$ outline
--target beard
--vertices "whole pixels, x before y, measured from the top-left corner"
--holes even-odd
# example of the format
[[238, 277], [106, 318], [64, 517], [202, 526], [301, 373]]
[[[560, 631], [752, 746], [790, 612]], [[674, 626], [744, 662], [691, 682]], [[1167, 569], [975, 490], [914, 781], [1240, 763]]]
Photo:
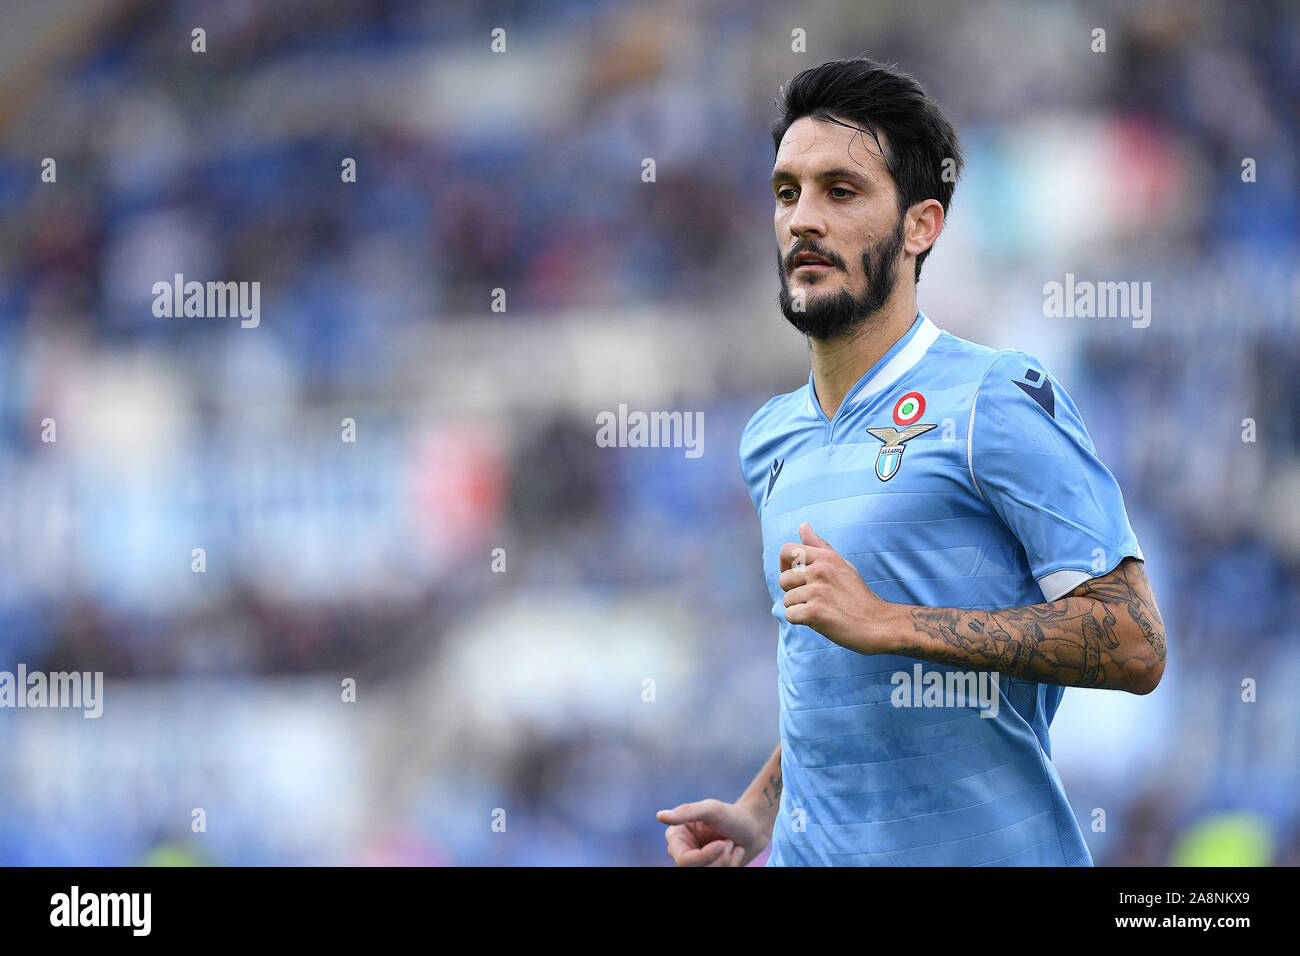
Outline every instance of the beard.
[[896, 266], [901, 254], [904, 240], [901, 216], [893, 233], [862, 251], [861, 262], [866, 281], [866, 289], [859, 295], [845, 288], [834, 294], [817, 294], [814, 286], [804, 286], [803, 311], [796, 310], [789, 284], [790, 267], [794, 256], [801, 252], [813, 252], [838, 268], [845, 269], [842, 261], [811, 243], [800, 241], [783, 257], [778, 249], [778, 269], [781, 287], [779, 297], [780, 308], [786, 318], [798, 331], [811, 338], [821, 340], [838, 337], [862, 324], [882, 308], [892, 293], [897, 281]]

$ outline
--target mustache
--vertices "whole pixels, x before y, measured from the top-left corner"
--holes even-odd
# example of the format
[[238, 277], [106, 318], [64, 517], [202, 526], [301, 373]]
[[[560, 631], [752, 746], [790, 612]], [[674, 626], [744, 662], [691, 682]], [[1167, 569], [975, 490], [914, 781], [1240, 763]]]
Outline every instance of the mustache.
[[798, 241], [784, 257], [783, 262], [786, 273], [792, 272], [794, 267], [794, 258], [801, 253], [808, 253], [816, 255], [840, 270], [846, 270], [842, 259], [828, 250], [824, 249], [815, 243]]

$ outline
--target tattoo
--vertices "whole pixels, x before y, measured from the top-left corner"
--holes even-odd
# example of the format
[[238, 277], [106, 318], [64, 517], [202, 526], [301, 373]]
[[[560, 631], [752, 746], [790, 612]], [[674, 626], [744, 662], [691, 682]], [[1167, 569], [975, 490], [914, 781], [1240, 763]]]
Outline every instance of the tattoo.
[[763, 794], [767, 801], [767, 808], [778, 806], [783, 786], [783, 779], [779, 770], [775, 773], [770, 775], [768, 783], [763, 789]]
[[1083, 583], [1072, 595], [1093, 597], [1124, 609], [1137, 625], [1159, 661], [1164, 661], [1166, 656], [1164, 624], [1143, 572], [1135, 560], [1127, 559], [1115, 570], [1125, 572], [1117, 579], [1114, 573]]
[[[948, 665], [987, 668], [1007, 675], [1046, 683], [1091, 687], [1122, 686], [1131, 681], [1140, 681], [1161, 667], [1166, 655], [1164, 626], [1140, 561], [1127, 557], [1113, 572], [1082, 584], [1065, 597], [1051, 603], [994, 611], [916, 607], [910, 610], [910, 622], [920, 641], [904, 640], [898, 653]], [[1141, 633], [1143, 645], [1124, 644], [1119, 634]], [[1130, 619], [1121, 623], [1117, 614]]]

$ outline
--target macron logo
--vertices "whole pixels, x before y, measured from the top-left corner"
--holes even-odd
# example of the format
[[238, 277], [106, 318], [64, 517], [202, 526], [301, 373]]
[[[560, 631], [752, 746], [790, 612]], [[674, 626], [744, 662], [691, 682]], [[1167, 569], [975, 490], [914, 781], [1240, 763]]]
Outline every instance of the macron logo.
[[770, 471], [769, 481], [765, 498], [769, 498], [773, 487], [783, 467], [783, 460], [779, 459], [773, 461]]
[[1012, 381], [1038, 404], [1054, 419], [1054, 393], [1049, 379], [1042, 375], [1036, 369], [1028, 368], [1023, 377], [1026, 381]]

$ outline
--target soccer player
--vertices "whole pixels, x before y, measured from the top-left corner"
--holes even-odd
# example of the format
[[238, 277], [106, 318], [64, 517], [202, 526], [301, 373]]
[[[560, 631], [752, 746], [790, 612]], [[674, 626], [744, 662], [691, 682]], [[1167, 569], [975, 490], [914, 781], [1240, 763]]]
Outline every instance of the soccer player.
[[772, 178], [782, 312], [808, 340], [812, 373], [806, 386], [769, 400], [749, 421], [740, 442], [740, 464], [762, 527], [763, 565], [778, 624], [779, 745], [735, 804], [709, 799], [660, 812], [670, 856], [680, 865], [741, 866], [772, 844], [768, 865], [1092, 865], [1091, 857], [1053, 765], [1048, 729], [1067, 685], [1148, 694], [1161, 680], [1166, 653], [1164, 629], [1116, 481], [1099, 459], [1071, 398], [1035, 358], [1020, 351], [995, 351], [943, 332], [917, 307], [916, 288], [923, 262], [942, 229], [962, 161], [956, 130], [914, 80], [894, 67], [856, 57], [799, 72], [780, 92]]

